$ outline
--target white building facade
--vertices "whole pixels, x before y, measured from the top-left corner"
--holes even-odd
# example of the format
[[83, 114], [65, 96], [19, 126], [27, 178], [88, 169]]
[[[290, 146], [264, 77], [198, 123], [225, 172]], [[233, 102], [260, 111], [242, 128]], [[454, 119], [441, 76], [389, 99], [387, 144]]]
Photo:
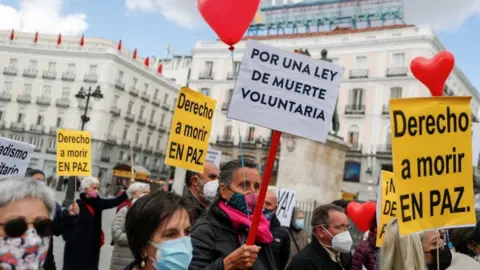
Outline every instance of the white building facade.
[[[256, 37], [249, 37], [270, 45], [291, 51], [298, 49], [307, 49], [313, 58], [321, 59], [321, 50], [325, 48], [333, 62], [344, 67], [345, 71], [337, 106], [340, 120], [340, 130], [337, 134], [352, 145], [345, 164], [343, 191], [358, 193], [357, 199], [363, 201], [375, 199], [381, 169], [392, 170], [390, 123], [388, 112], [388, 103], [390, 98], [402, 98], [430, 96], [429, 90], [413, 77], [409, 69], [411, 60], [419, 56], [430, 58], [438, 52], [445, 49], [431, 29], [412, 26], [395, 25], [360, 30], [342, 29], [334, 32]], [[244, 155], [255, 159], [263, 164], [268, 151], [268, 143], [271, 131], [264, 128], [228, 119], [226, 114], [245, 45], [245, 40], [235, 46], [233, 65], [228, 46], [217, 41], [198, 41], [193, 50], [193, 56], [189, 82], [189, 87], [218, 100], [210, 142], [213, 148], [222, 150], [223, 163], [240, 155], [239, 137], [242, 137]], [[472, 112], [475, 122], [479, 117], [480, 96], [457, 66], [449, 78], [445, 91], [445, 95], [472, 96]]]
[[3, 69], [0, 75], [0, 129], [1, 136], [33, 144], [36, 148], [30, 167], [44, 170], [47, 175], [55, 175], [56, 159], [56, 132], [57, 128], [74, 129], [81, 129], [81, 117], [86, 106], [85, 101], [77, 101], [75, 96], [81, 88], [94, 90], [99, 86], [104, 97], [97, 101], [92, 98], [88, 107], [88, 116], [90, 120], [84, 128], [92, 133], [92, 163], [93, 175], [99, 177], [105, 186], [112, 178], [112, 170], [117, 163], [130, 164], [130, 150], [132, 145], [134, 164], [148, 170], [153, 180], [169, 178], [169, 169], [164, 164], [164, 156], [174, 104], [178, 91], [177, 85], [143, 64], [143, 59], [132, 60], [132, 53], [125, 50], [118, 51], [116, 43], [104, 39], [86, 38], [82, 47], [78, 37], [63, 37], [60, 45], [57, 36], [39, 34], [38, 42], [34, 42], [34, 34], [16, 33], [14, 40], [9, 40], [10, 32], [2, 31], [0, 35], [0, 65]]

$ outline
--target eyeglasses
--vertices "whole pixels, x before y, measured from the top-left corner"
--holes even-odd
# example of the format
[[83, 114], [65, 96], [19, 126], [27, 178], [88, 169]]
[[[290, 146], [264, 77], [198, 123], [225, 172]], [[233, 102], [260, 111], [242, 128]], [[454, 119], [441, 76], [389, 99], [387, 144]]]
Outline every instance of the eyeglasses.
[[40, 218], [32, 222], [27, 222], [25, 217], [19, 217], [9, 220], [4, 223], [0, 223], [0, 226], [3, 226], [5, 232], [8, 237], [19, 237], [23, 235], [28, 229], [28, 224], [33, 224], [34, 227], [37, 233], [40, 237], [47, 237], [52, 235], [52, 220], [48, 218]]
[[338, 231], [348, 231], [352, 229], [352, 226], [348, 225], [347, 226], [343, 225], [318, 225], [324, 227], [325, 229], [330, 227]]

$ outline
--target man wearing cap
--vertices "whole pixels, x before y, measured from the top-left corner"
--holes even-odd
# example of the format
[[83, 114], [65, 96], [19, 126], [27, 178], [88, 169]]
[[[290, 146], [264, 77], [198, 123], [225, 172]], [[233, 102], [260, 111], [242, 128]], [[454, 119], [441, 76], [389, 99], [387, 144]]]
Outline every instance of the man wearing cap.
[[[53, 222], [52, 231], [53, 234], [51, 238], [50, 245], [45, 262], [43, 266], [43, 270], [54, 270], [56, 269], [53, 252], [53, 235], [58, 236], [62, 235], [66, 231], [76, 222], [76, 218], [79, 213], [79, 208], [77, 203], [73, 203], [68, 209], [64, 209], [56, 202], [56, 207], [55, 214]], [[28, 169], [25, 176], [45, 183], [45, 175], [43, 171], [36, 169]]]

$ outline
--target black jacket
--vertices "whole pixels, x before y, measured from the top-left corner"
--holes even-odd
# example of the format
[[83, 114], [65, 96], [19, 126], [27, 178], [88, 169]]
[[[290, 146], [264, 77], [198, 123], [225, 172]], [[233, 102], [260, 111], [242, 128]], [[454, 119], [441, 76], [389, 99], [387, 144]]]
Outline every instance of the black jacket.
[[[237, 231], [234, 229], [230, 220], [226, 213], [219, 208], [218, 203], [214, 203], [210, 208], [206, 214], [193, 226], [191, 234], [193, 249], [193, 258], [188, 270], [224, 270], [223, 260], [230, 254], [244, 244], [248, 235], [248, 229]], [[270, 245], [266, 245], [256, 244], [261, 247], [256, 261], [252, 268], [254, 270], [275, 270], [276, 268]]]
[[352, 257], [351, 253], [340, 253], [340, 259], [341, 265], [333, 261], [328, 253], [325, 249], [313, 235], [312, 238], [312, 242], [309, 244], [294, 257], [286, 269], [287, 270], [352, 270]]
[[283, 270], [287, 265], [289, 259], [290, 251], [290, 238], [288, 228], [282, 227], [276, 215], [273, 215], [270, 226], [270, 230], [273, 236], [272, 250], [277, 268], [279, 270]]
[[[86, 198], [84, 193], [80, 194], [81, 199], [77, 200], [80, 210], [77, 223], [75, 225], [65, 236], [66, 240], [64, 251], [64, 261], [63, 270], [99, 270], [100, 243], [100, 237], [102, 230], [102, 211], [106, 209], [113, 208], [117, 206], [128, 198], [126, 192], [115, 198], [104, 199], [99, 197], [95, 198]], [[93, 209], [96, 214], [93, 216], [85, 204], [86, 201]]]
[[205, 206], [193, 196], [187, 186], [184, 190], [183, 196], [187, 202], [193, 210], [192, 224], [195, 224], [196, 220], [197, 220], [202, 216], [205, 211]]

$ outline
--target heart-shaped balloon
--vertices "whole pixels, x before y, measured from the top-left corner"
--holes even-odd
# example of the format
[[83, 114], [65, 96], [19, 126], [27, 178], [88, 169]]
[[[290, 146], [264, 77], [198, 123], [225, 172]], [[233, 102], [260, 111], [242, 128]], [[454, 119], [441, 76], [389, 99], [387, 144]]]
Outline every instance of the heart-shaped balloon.
[[361, 204], [357, 202], [350, 202], [347, 207], [347, 214], [361, 232], [365, 232], [369, 230], [373, 222], [376, 217], [376, 203], [369, 201], [367, 203]]
[[428, 88], [433, 96], [437, 97], [443, 95], [444, 87], [445, 83], [447, 79], [454, 67], [455, 62], [454, 57], [449, 51], [443, 51], [438, 53], [431, 59], [427, 59], [423, 57], [418, 57], [414, 59], [411, 63], [410, 68], [414, 76]]
[[228, 45], [230, 45], [230, 49], [233, 50], [233, 46], [241, 40], [254, 18], [260, 4], [260, 0], [197, 0], [197, 6], [202, 16], [207, 23], [215, 32], [222, 41]]

